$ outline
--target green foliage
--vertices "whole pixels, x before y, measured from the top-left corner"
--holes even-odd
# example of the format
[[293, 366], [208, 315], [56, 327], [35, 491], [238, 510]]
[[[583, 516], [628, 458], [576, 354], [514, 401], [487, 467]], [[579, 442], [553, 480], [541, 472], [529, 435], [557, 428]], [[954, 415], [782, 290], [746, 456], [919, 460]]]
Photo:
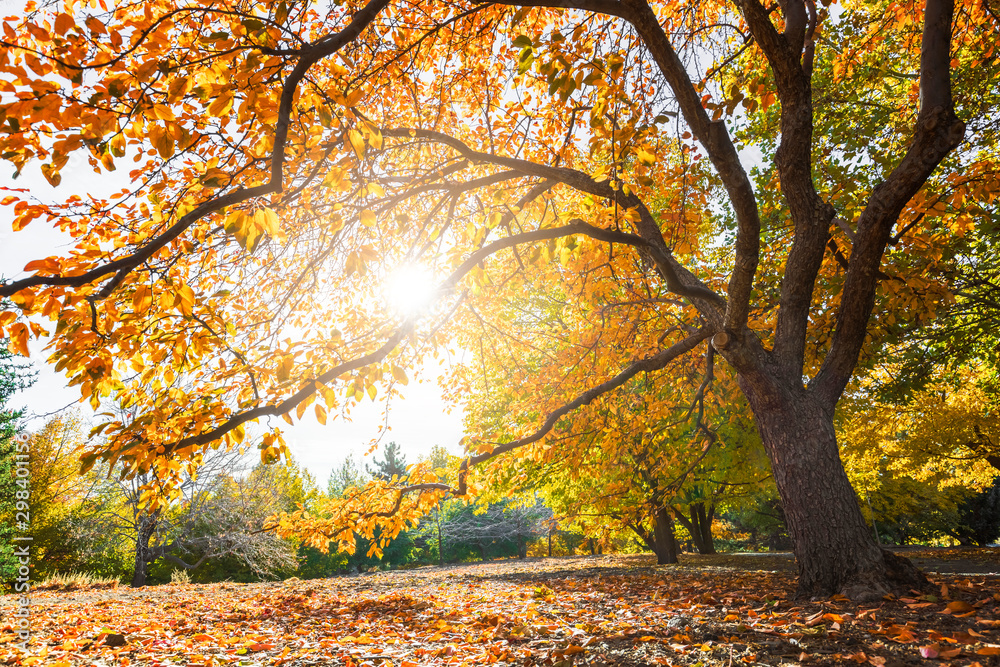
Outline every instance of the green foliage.
[[390, 481], [394, 478], [401, 480], [405, 480], [407, 475], [405, 455], [403, 455], [398, 444], [391, 440], [385, 447], [382, 452], [382, 460], [376, 459], [372, 462], [375, 464], [374, 468], [370, 466], [366, 466], [368, 474], [373, 478]]
[[0, 340], [0, 583], [12, 580], [18, 564], [13, 556], [14, 503], [17, 486], [14, 475], [15, 434], [22, 411], [14, 409], [8, 404], [14, 393], [30, 385], [34, 380], [34, 375], [26, 364], [8, 350], [6, 340]]
[[333, 470], [330, 475], [327, 482], [327, 496], [333, 498], [341, 497], [348, 488], [362, 486], [366, 480], [365, 473], [359, 469], [353, 457], [348, 455], [344, 460], [339, 467]]

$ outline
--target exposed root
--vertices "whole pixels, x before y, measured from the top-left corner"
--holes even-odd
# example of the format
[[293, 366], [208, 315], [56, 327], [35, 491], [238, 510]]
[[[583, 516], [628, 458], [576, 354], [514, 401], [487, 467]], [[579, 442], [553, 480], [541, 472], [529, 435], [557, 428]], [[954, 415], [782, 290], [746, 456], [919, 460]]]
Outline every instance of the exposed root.
[[924, 573], [909, 559], [887, 550], [883, 549], [882, 552], [885, 565], [887, 579], [892, 587], [901, 592], [905, 592], [911, 589], [922, 590], [928, 589], [933, 586]]

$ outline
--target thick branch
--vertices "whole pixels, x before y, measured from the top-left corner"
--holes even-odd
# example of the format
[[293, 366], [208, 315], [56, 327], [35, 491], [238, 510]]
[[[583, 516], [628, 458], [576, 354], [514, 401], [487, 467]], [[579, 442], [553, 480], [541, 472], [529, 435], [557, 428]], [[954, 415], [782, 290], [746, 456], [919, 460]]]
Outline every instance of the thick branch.
[[922, 43], [920, 81], [920, 107], [913, 139], [904, 157], [884, 181], [876, 186], [859, 218], [830, 351], [817, 375], [810, 384], [831, 408], [839, 398], [852, 374], [865, 338], [868, 323], [874, 304], [880, 264], [898, 217], [907, 203], [925, 183], [939, 163], [962, 142], [966, 125], [955, 115], [950, 86], [950, 45], [954, 0], [927, 0]]
[[[624, 208], [634, 208], [639, 212], [638, 235], [621, 233], [591, 226], [579, 219], [571, 222], [580, 232], [597, 239], [613, 242], [626, 243], [646, 250], [664, 279], [670, 291], [689, 298], [701, 309], [711, 311], [707, 306], [725, 306], [726, 300], [708, 288], [678, 262], [669, 251], [654, 218], [642, 201], [633, 194], [627, 195], [613, 188], [606, 182], [597, 182], [588, 174], [574, 169], [544, 165], [525, 160], [495, 155], [478, 151], [456, 138], [437, 131], [407, 128], [381, 128], [383, 136], [403, 138], [422, 138], [449, 146], [469, 160], [501, 166], [524, 174], [562, 183], [580, 191], [603, 198], [616, 200]], [[703, 300], [700, 305], [695, 299]]]
[[98, 298], [107, 298], [129, 273], [149, 259], [201, 218], [233, 205], [282, 190], [282, 176], [289, 123], [296, 88], [310, 67], [323, 58], [335, 53], [358, 36], [363, 29], [375, 19], [379, 12], [389, 4], [389, 0], [373, 0], [353, 16], [349, 24], [340, 32], [324, 37], [315, 44], [302, 50], [302, 56], [283, 84], [275, 130], [274, 149], [271, 159], [271, 177], [268, 183], [220, 195], [204, 202], [182, 217], [164, 232], [153, 238], [136, 252], [78, 275], [68, 276], [35, 276], [0, 285], [0, 297], [7, 297], [25, 289], [42, 285], [81, 287], [115, 273], [114, 277], [99, 293]]
[[616, 376], [582, 393], [575, 399], [551, 412], [542, 425], [533, 433], [523, 438], [498, 445], [487, 452], [469, 457], [463, 468], [483, 462], [505, 453], [533, 443], [545, 437], [562, 417], [579, 408], [590, 403], [598, 397], [623, 385], [638, 374], [644, 372], [651, 372], [662, 369], [677, 358], [693, 349], [711, 334], [711, 329], [703, 327], [693, 335], [654, 355], [634, 362]]
[[187, 563], [180, 558], [170, 553], [161, 554], [163, 559], [185, 569], [191, 570], [197, 568], [209, 559], [211, 555], [207, 553], [201, 556], [199, 560], [192, 564]]
[[787, 23], [785, 35], [778, 34], [771, 22], [768, 11], [756, 0], [735, 0], [772, 70], [781, 107], [781, 140], [774, 157], [781, 183], [782, 193], [788, 205], [794, 228], [794, 241], [790, 250], [781, 284], [780, 306], [776, 322], [774, 349], [775, 360], [791, 379], [801, 377], [811, 302], [817, 276], [822, 263], [834, 209], [818, 196], [812, 177], [813, 114], [810, 79], [800, 63], [806, 24], [806, 10], [802, 0], [788, 0], [783, 3], [787, 22], [793, 15], [800, 24], [797, 28]]

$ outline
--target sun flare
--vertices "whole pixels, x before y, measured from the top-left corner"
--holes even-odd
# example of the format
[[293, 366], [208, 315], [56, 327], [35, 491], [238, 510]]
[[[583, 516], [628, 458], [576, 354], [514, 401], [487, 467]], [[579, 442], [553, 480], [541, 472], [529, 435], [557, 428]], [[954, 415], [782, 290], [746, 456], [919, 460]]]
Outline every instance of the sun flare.
[[385, 295], [387, 303], [392, 310], [407, 318], [417, 316], [429, 309], [435, 298], [438, 286], [438, 282], [430, 271], [417, 265], [406, 265], [397, 268], [390, 273], [385, 283]]

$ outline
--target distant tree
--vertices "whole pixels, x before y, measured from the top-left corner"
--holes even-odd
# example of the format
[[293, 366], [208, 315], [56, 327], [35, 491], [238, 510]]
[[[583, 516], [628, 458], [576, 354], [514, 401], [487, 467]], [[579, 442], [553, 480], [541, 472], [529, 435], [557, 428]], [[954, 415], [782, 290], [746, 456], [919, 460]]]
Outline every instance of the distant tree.
[[526, 557], [529, 542], [547, 533], [546, 520], [551, 518], [551, 512], [538, 498], [530, 503], [520, 502], [516, 499], [504, 499], [499, 502], [491, 503], [485, 509], [472, 503], [459, 503], [448, 516], [443, 528], [443, 535], [453, 560], [464, 560], [476, 554], [482, 560], [500, 557]]
[[73, 536], [71, 526], [86, 508], [86, 498], [104, 481], [99, 470], [81, 474], [79, 470], [79, 451], [87, 443], [90, 424], [80, 413], [65, 411], [48, 420], [41, 428], [30, 434], [28, 443], [31, 490], [31, 515], [32, 549], [36, 577], [42, 577], [53, 572], [80, 569], [84, 564], [78, 542]]
[[984, 546], [994, 543], [1000, 536], [1000, 477], [997, 477], [989, 488], [964, 501], [958, 508], [958, 520], [955, 532], [955, 536], [962, 544]]
[[344, 460], [339, 467], [334, 469], [329, 476], [327, 483], [327, 495], [334, 498], [340, 497], [348, 488], [361, 486], [367, 481], [367, 477], [364, 471], [359, 468], [352, 455], [348, 455]]
[[174, 502], [148, 506], [146, 496], [160, 481], [151, 473], [108, 483], [115, 486], [96, 495], [101, 502], [94, 507], [89, 518], [79, 524], [77, 530], [84, 543], [100, 543], [94, 535], [102, 535], [127, 544], [134, 561], [132, 587], [146, 586], [150, 566], [161, 559], [181, 568], [192, 570], [212, 559], [234, 557], [258, 577], [265, 578], [280, 571], [294, 569], [296, 564], [292, 545], [263, 528], [268, 517], [285, 509], [288, 503], [282, 496], [278, 473], [268, 468], [248, 471], [243, 454], [223, 451], [207, 455], [196, 476], [187, 475], [179, 488], [181, 494]]
[[18, 391], [29, 386], [34, 380], [34, 375], [27, 364], [22, 362], [7, 349], [7, 340], [0, 340], [0, 582], [7, 582], [13, 577], [17, 563], [13, 556], [13, 532], [16, 495], [18, 488], [14, 472], [15, 437], [18, 421], [22, 415], [22, 411], [13, 409], [10, 403], [11, 397]]
[[368, 473], [372, 478], [390, 481], [395, 477], [401, 480], [405, 480], [407, 476], [407, 471], [405, 457], [401, 452], [400, 446], [392, 440], [385, 447], [382, 453], [382, 460], [373, 459], [374, 467], [366, 466]]
[[921, 386], [898, 398], [878, 398], [883, 379], [893, 375], [897, 366], [883, 366], [858, 385], [853, 396], [843, 402], [838, 413], [838, 429], [845, 468], [860, 497], [865, 515], [890, 542], [930, 541], [947, 535], [966, 542], [972, 538], [963, 529], [960, 507], [978, 493], [991, 487], [1000, 465], [1000, 398], [994, 390], [998, 373], [987, 363], [979, 363], [952, 368], [940, 367]]

